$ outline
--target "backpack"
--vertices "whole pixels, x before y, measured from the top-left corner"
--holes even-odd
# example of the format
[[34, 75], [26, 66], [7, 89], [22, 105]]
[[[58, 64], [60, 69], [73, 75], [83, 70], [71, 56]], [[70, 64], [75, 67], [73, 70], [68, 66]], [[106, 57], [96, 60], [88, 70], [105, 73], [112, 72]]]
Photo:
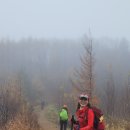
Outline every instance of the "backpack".
[[[103, 120], [103, 112], [98, 108], [94, 106], [93, 106], [89, 109], [92, 109], [94, 114], [94, 125], [93, 125], [95, 130], [105, 130], [105, 126]], [[88, 109], [86, 115], [87, 117], [88, 114]]]
[[[102, 130], [106, 129], [105, 128], [103, 120], [103, 112], [98, 108], [94, 106], [90, 109], [92, 109], [94, 113], [94, 128], [98, 130], [102, 129], [100, 130]], [[101, 120], [102, 118], [102, 122]]]
[[60, 120], [64, 121], [68, 120], [68, 114], [66, 110], [64, 109], [62, 109], [60, 113]]

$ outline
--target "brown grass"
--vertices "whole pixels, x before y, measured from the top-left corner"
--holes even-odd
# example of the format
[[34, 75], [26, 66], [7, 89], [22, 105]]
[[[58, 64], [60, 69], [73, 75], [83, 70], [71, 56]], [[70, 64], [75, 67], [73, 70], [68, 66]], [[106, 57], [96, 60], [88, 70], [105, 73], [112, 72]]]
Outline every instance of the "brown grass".
[[11, 81], [11, 84], [10, 82], [1, 86], [0, 87], [1, 102], [0, 103], [1, 109], [0, 124], [0, 130], [41, 130], [40, 126], [38, 122], [38, 118], [34, 111], [32, 106], [24, 99], [27, 98], [23, 96], [21, 89], [21, 84], [20, 86], [18, 81], [18, 83], [15, 81]]
[[110, 118], [109, 121], [106, 126], [106, 130], [130, 130], [130, 121], [125, 120], [116, 118]]
[[27, 116], [25, 115], [21, 115], [21, 114], [17, 116], [16, 116], [14, 120], [9, 121], [7, 125], [6, 126], [6, 130], [41, 130], [40, 127], [34, 117], [32, 120], [29, 120]]

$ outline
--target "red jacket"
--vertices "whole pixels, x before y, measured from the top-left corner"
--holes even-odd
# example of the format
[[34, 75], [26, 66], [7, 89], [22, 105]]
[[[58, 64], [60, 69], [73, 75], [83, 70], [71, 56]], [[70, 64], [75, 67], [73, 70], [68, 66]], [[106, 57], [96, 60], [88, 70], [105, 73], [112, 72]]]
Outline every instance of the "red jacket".
[[78, 121], [79, 121], [80, 129], [81, 130], [94, 130], [93, 126], [94, 122], [93, 124], [94, 120], [94, 115], [93, 110], [87, 107], [82, 108], [84, 109], [79, 109], [76, 113]]

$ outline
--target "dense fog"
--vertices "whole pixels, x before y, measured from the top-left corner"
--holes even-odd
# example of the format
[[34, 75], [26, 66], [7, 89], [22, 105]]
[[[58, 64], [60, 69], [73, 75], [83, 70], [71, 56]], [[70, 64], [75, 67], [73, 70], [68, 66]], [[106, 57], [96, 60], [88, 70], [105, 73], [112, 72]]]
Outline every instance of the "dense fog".
[[[69, 128], [73, 129], [73, 125], [77, 129], [98, 129], [96, 127], [108, 130], [130, 130], [130, 16], [130, 0], [113, 0], [106, 1], [104, 0], [50, 0], [40, 0], [36, 1], [30, 0], [24, 0], [20, 1], [16, 0], [0, 1], [0, 130], [57, 130], [61, 124], [65, 121], [65, 128], [67, 124]], [[67, 118], [62, 119], [59, 112], [64, 109]], [[77, 114], [77, 116], [75, 121], [73, 115]]]
[[[0, 41], [0, 62], [1, 60], [0, 69], [0, 79], [1, 83], [8, 79], [11, 79], [14, 75], [18, 78], [23, 81], [24, 85], [25, 92], [29, 97], [31, 99], [36, 99], [37, 91], [43, 89], [44, 96], [47, 100], [49, 95], [52, 97], [52, 91], [55, 96], [55, 88], [59, 88], [63, 86], [67, 92], [72, 88], [71, 79], [73, 78], [73, 74], [75, 70], [80, 70], [81, 64], [81, 59], [84, 55], [84, 47], [83, 38], [76, 40], [55, 40], [57, 39], [52, 40], [38, 39], [29, 38], [27, 39], [23, 39], [17, 42], [13, 41], [3, 40]], [[124, 86], [128, 79], [130, 72], [130, 64], [129, 60], [130, 54], [129, 48], [130, 42], [125, 39], [117, 40], [119, 39], [101, 38], [99, 39], [93, 39], [94, 63], [94, 76], [96, 83], [95, 87], [97, 92], [98, 91], [105, 91], [101, 88], [104, 88], [109, 77], [111, 71], [114, 78], [115, 86], [119, 89]], [[99, 97], [102, 97], [102, 93]]]

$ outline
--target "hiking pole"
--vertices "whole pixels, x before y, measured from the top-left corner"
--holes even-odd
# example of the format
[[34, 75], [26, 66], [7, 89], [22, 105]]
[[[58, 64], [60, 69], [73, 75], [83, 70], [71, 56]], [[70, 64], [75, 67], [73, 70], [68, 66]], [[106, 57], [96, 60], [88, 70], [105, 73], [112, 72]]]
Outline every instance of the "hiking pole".
[[71, 122], [71, 130], [73, 130], [74, 120], [74, 115], [72, 115]]

